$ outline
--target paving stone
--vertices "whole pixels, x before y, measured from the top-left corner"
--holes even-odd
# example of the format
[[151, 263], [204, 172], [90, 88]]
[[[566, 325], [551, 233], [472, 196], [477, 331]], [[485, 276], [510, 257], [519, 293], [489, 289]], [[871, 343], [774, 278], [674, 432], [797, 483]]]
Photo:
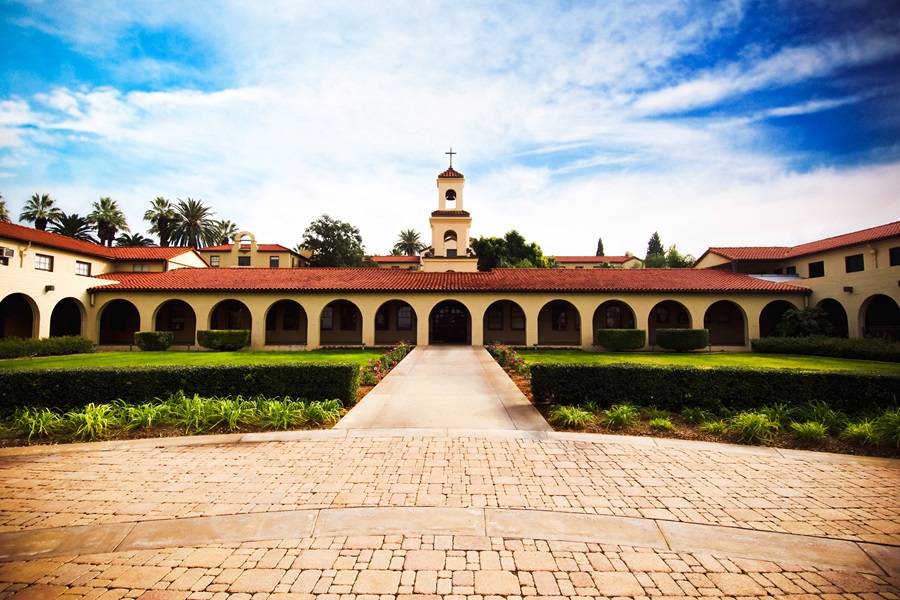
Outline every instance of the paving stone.
[[370, 570], [360, 572], [352, 588], [354, 594], [396, 594], [399, 587], [401, 575], [399, 571], [390, 571], [382, 570], [380, 571]]
[[520, 593], [520, 587], [518, 579], [513, 573], [506, 571], [491, 571], [481, 570], [474, 573], [474, 585], [475, 593], [481, 595], [516, 595]]

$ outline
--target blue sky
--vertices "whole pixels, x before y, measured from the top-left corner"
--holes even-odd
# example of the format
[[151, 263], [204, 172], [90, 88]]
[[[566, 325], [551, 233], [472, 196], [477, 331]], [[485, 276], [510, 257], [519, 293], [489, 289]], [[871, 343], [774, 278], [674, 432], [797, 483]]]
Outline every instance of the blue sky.
[[434, 179], [446, 166], [449, 146], [458, 152], [453, 165], [466, 175], [465, 207], [473, 213], [473, 235], [498, 235], [515, 228], [550, 254], [592, 254], [601, 235], [607, 254], [644, 253], [649, 235], [658, 230], [665, 245], [698, 255], [710, 245], [791, 245], [900, 219], [900, 4], [897, 0], [707, 1], [646, 0], [639, 3], [551, 2], [395, 2], [379, 7], [350, 2], [130, 1], [0, 1], [0, 191], [14, 216], [33, 193], [50, 193], [64, 211], [85, 214], [101, 195], [119, 200], [134, 231], [146, 232], [141, 216], [154, 197], [199, 198], [263, 242], [295, 245], [310, 222], [323, 213], [359, 226], [368, 252], [387, 253], [401, 229], [415, 228], [429, 238], [428, 216], [438, 203]]

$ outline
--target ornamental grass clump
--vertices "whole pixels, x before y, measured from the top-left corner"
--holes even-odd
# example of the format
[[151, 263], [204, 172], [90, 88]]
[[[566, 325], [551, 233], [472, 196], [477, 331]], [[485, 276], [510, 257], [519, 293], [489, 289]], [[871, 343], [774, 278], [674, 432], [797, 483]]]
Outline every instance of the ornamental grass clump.
[[60, 416], [56, 413], [46, 408], [38, 408], [26, 407], [16, 411], [12, 421], [11, 429], [25, 435], [29, 441], [35, 436], [40, 437], [51, 437], [60, 430], [62, 423]]
[[556, 406], [550, 414], [549, 419], [551, 422], [565, 428], [576, 429], [584, 428], [593, 422], [595, 418], [593, 413], [582, 408], [571, 406]]
[[794, 422], [790, 424], [791, 429], [796, 433], [798, 437], [807, 442], [820, 442], [826, 438], [827, 431], [826, 427], [821, 423], [810, 421], [800, 423]]
[[883, 414], [874, 421], [874, 431], [878, 443], [891, 445], [900, 448], [900, 406], [895, 408], [886, 410]]
[[607, 429], [617, 429], [632, 425], [638, 421], [640, 417], [639, 411], [635, 406], [628, 404], [621, 404], [612, 407], [603, 413], [603, 419]]
[[110, 428], [118, 424], [113, 413], [113, 406], [106, 404], [100, 404], [90, 403], [81, 409], [69, 411], [62, 420], [62, 427], [70, 432], [72, 436], [80, 439], [93, 440], [104, 437]]
[[725, 420], [720, 419], [716, 420], [710, 420], [702, 423], [700, 426], [701, 431], [715, 435], [724, 435], [728, 430], [728, 424]]
[[727, 431], [736, 434], [742, 442], [754, 444], [761, 443], [769, 443], [779, 431], [779, 425], [771, 420], [764, 414], [760, 412], [742, 412], [732, 418], [728, 424]]
[[674, 429], [674, 426], [670, 419], [668, 418], [657, 417], [650, 420], [649, 425], [652, 429], [664, 431], [670, 431]]
[[874, 445], [878, 443], [878, 436], [875, 430], [875, 424], [873, 420], [868, 419], [864, 419], [857, 422], [849, 423], [841, 433], [840, 436], [843, 439], [852, 441], [865, 446], [870, 445]]

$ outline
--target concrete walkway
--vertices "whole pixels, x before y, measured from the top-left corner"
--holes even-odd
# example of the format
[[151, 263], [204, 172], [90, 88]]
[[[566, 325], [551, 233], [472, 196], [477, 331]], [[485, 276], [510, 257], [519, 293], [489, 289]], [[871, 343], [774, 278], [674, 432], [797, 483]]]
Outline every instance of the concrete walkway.
[[[397, 598], [414, 595], [434, 598], [609, 597], [654, 598], [740, 597], [897, 599], [900, 595], [900, 461], [775, 449], [659, 439], [563, 433], [531, 428], [495, 386], [494, 407], [468, 406], [503, 427], [478, 430], [483, 423], [435, 420], [433, 412], [453, 414], [427, 402], [435, 394], [479, 387], [458, 372], [464, 352], [414, 352], [395, 372], [393, 388], [360, 405], [371, 417], [344, 422], [344, 429], [92, 443], [0, 450], [0, 598]], [[408, 380], [413, 370], [447, 386], [428, 392]], [[389, 419], [393, 411], [421, 413], [422, 418]], [[455, 360], [459, 383], [443, 378]], [[419, 410], [405, 403], [418, 397], [432, 410]]]
[[548, 431], [552, 429], [483, 347], [459, 346], [418, 346], [395, 368], [355, 407], [336, 425], [336, 429], [372, 429], [517, 430]]

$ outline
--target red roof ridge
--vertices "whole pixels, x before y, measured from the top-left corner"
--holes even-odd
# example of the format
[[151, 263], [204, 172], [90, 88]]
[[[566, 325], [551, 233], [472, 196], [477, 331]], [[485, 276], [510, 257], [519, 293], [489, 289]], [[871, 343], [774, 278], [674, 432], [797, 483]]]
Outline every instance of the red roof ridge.
[[438, 175], [438, 178], [465, 178], [462, 174], [457, 171], [451, 166], [445, 171]]

